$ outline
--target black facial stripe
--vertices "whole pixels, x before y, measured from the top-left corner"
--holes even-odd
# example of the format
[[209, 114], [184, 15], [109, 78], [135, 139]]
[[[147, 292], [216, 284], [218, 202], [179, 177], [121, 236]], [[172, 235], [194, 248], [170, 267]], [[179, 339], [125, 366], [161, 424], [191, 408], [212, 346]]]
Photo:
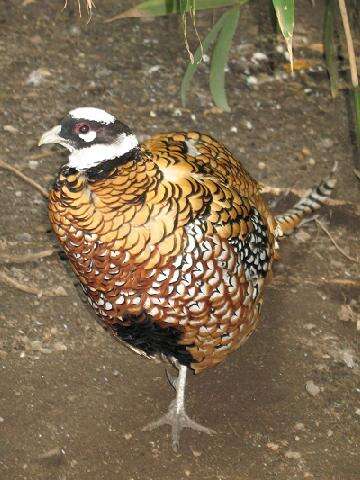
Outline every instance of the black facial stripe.
[[[127, 135], [132, 134], [131, 130], [128, 126], [117, 120], [113, 123], [109, 124], [88, 120], [85, 118], [74, 118], [68, 115], [61, 123], [61, 127], [60, 136], [65, 140], [71, 143], [72, 146], [76, 149], [80, 149], [88, 147], [95, 144], [112, 144], [123, 132]], [[89, 131], [96, 131], [96, 136], [93, 141], [87, 142], [79, 136], [79, 134], [75, 132], [75, 126], [78, 124], [85, 124], [89, 125], [90, 129]]]

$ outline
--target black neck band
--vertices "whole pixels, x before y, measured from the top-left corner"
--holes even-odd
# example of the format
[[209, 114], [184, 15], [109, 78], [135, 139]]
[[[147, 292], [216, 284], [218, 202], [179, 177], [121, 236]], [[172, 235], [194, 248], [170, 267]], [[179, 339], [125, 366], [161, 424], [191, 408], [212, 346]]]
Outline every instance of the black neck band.
[[95, 180], [104, 179], [110, 177], [112, 172], [119, 166], [124, 164], [131, 160], [135, 161], [140, 158], [140, 148], [137, 146], [131, 150], [120, 157], [116, 157], [112, 159], [103, 161], [97, 165], [86, 170], [85, 173], [89, 180]]

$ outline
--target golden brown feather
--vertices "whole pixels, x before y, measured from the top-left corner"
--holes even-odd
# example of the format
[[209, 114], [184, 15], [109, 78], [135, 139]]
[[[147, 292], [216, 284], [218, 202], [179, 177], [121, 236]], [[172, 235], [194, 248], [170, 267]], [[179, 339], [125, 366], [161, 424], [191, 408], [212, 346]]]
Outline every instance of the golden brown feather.
[[[83, 172], [70, 172], [66, 167], [62, 169], [55, 188], [51, 191], [49, 207], [51, 224], [83, 286], [91, 304], [104, 323], [117, 335], [122, 324], [131, 323], [131, 315], [149, 318], [161, 328], [177, 331], [176, 341], [182, 351], [177, 360], [188, 363], [196, 373], [219, 363], [238, 347], [254, 330], [258, 322], [265, 278], [270, 270], [274, 255], [274, 240], [275, 222], [259, 193], [259, 186], [224, 146], [210, 137], [195, 132], [185, 133], [160, 134], [142, 144], [140, 158], [114, 168], [105, 179], [89, 180]], [[176, 352], [160, 350], [158, 353], [177, 358]]]

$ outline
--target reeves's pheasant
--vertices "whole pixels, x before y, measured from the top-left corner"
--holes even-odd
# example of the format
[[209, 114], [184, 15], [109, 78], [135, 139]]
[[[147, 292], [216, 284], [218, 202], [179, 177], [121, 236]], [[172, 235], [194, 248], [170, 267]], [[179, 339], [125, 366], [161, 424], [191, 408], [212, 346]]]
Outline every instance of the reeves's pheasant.
[[171, 424], [173, 449], [178, 449], [180, 428], [188, 427], [209, 433], [213, 432], [196, 423], [186, 415], [184, 403], [187, 368], [197, 373], [220, 363], [253, 333], [258, 323], [265, 283], [276, 255], [277, 238], [292, 231], [300, 222], [304, 214], [319, 208], [323, 200], [327, 198], [335, 184], [333, 177], [322, 183], [285, 215], [276, 217], [271, 214], [261, 196], [259, 185], [225, 146], [209, 136], [194, 132], [175, 132], [157, 135], [139, 145], [135, 135], [127, 126], [103, 110], [87, 107], [72, 110], [61, 123], [43, 135], [39, 144], [58, 143], [70, 150], [68, 163], [62, 166], [50, 193], [49, 210], [52, 227], [62, 247], [65, 251], [90, 303], [105, 327], [132, 349], [148, 358], [159, 357], [169, 360], [180, 370], [176, 383], [177, 395], [167, 414], [148, 426], [152, 428], [167, 423]]

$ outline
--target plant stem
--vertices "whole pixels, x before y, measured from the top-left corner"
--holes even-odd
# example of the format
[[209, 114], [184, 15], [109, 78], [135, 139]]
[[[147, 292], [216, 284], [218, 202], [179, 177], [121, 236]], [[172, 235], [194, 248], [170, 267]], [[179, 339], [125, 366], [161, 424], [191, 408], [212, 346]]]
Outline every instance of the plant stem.
[[345, 33], [347, 44], [351, 77], [353, 87], [355, 89], [359, 86], [358, 80], [358, 76], [356, 60], [353, 42], [350, 28], [347, 10], [345, 0], [338, 0], [339, 4], [339, 8]]

